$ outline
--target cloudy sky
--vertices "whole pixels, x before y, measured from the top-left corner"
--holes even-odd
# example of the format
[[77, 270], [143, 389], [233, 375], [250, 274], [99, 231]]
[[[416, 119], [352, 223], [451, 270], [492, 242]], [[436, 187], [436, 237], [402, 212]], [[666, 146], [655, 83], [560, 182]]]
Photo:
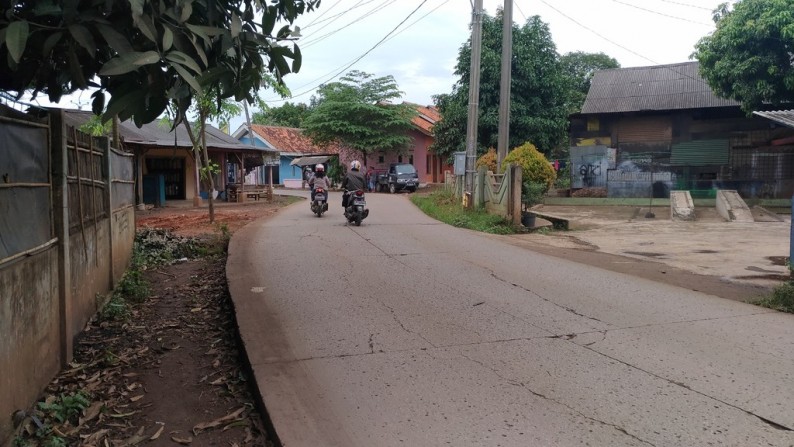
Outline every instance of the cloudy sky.
[[[296, 23], [301, 29], [300, 45], [304, 62], [299, 73], [284, 78], [293, 95], [288, 101], [307, 104], [318, 86], [354, 69], [380, 76], [393, 75], [404, 94], [403, 100], [429, 105], [433, 95], [450, 92], [456, 79], [453, 70], [461, 46], [470, 36], [472, 0], [323, 0], [320, 9], [299, 18]], [[714, 30], [711, 12], [722, 0], [514, 0], [513, 20], [523, 24], [529, 16], [539, 15], [549, 26], [559, 54], [573, 51], [602, 52], [618, 60], [622, 67], [655, 65], [688, 61], [696, 41]], [[60, 107], [90, 108], [90, 92], [70, 96]], [[485, 13], [492, 15], [504, 4], [504, 0], [484, 0]], [[285, 102], [272, 92], [261, 91], [260, 96], [273, 107]], [[243, 123], [243, 117], [232, 121], [232, 130]], [[42, 105], [49, 105], [44, 96], [40, 97]]]
[[[303, 66], [299, 74], [290, 74], [285, 79], [293, 94], [292, 102], [308, 102], [316, 87], [351, 69], [358, 69], [378, 76], [393, 75], [407, 100], [422, 104], [431, 104], [433, 94], [448, 93], [456, 80], [453, 70], [460, 47], [469, 38], [472, 4], [468, 0], [324, 0], [319, 10], [301, 17], [296, 23], [301, 27], [302, 37], [299, 42], [303, 55]], [[539, 15], [549, 26], [559, 54], [575, 51], [603, 52], [619, 61], [622, 67], [655, 65], [688, 61], [695, 43], [714, 29], [711, 12], [722, 0], [514, 0], [513, 20], [522, 24], [530, 16]], [[501, 0], [484, 0], [485, 13], [492, 15], [505, 3]], [[261, 96], [275, 106], [282, 103], [274, 93], [263, 92]]]

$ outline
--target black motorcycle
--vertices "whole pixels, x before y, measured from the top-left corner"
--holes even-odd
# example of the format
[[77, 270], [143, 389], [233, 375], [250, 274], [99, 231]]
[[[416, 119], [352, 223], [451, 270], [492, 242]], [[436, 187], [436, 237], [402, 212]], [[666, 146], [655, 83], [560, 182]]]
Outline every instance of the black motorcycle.
[[366, 203], [363, 190], [360, 189], [355, 191], [345, 191], [344, 193], [347, 198], [344, 214], [349, 223], [353, 223], [357, 226], [361, 225], [362, 220], [368, 216], [369, 211], [366, 207]]
[[311, 203], [311, 211], [321, 218], [323, 213], [328, 210], [327, 195], [327, 191], [323, 188], [316, 188], [314, 192], [314, 197]]

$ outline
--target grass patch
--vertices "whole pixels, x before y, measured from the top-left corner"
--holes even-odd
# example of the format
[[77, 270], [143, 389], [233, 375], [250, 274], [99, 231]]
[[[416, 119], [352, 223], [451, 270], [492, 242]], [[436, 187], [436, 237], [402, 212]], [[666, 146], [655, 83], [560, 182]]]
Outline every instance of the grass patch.
[[429, 216], [448, 224], [458, 227], [494, 234], [514, 234], [516, 231], [512, 224], [503, 217], [490, 214], [483, 210], [466, 210], [455, 196], [453, 191], [438, 190], [428, 194], [415, 194], [411, 195], [411, 201]]
[[776, 288], [771, 295], [754, 303], [755, 304], [764, 307], [788, 313], [794, 313], [794, 281], [789, 281]]

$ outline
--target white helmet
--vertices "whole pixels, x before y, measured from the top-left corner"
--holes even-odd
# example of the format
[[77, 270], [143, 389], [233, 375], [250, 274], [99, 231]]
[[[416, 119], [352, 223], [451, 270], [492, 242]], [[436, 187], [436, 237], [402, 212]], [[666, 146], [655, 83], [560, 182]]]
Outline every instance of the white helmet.
[[320, 164], [317, 164], [315, 167], [315, 171], [318, 172], [324, 172], [325, 169], [324, 165]]
[[361, 164], [358, 160], [353, 160], [350, 165], [351, 170], [356, 170], [356, 171], [360, 170]]

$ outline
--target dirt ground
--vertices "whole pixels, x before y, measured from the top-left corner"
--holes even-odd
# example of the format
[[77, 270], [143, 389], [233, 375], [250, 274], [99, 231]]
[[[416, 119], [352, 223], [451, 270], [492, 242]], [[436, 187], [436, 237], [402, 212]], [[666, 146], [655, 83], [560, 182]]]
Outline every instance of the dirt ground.
[[[126, 318], [99, 317], [92, 321], [77, 340], [74, 361], [54, 379], [34, 409], [14, 416], [20, 421], [17, 445], [44, 446], [82, 445], [87, 446], [181, 445], [204, 446], [277, 446], [255, 399], [254, 384], [249, 381], [246, 361], [241, 352], [225, 276], [225, 249], [217, 253], [180, 261], [147, 270], [142, 274], [149, 285], [148, 298], [133, 306]], [[733, 299], [747, 300], [767, 292], [768, 288], [752, 284], [726, 280], [717, 275], [705, 275], [671, 265], [621, 252], [619, 256], [587, 242], [588, 231], [599, 231], [595, 215], [579, 231], [494, 237], [550, 255]], [[186, 204], [137, 212], [136, 219], [138, 229], [161, 228], [210, 246], [255, 219], [275, 214], [284, 206], [300, 199], [276, 196], [273, 202], [255, 201], [242, 204], [221, 203], [216, 209], [216, 223], [209, 224], [207, 207], [194, 208]], [[48, 444], [42, 441], [48, 433], [63, 441]]]
[[274, 214], [285, 205], [294, 202], [294, 198], [277, 198], [271, 203], [261, 201], [242, 204], [223, 204], [216, 209], [216, 223], [209, 224], [207, 208], [164, 208], [138, 212], [137, 228], [166, 228], [176, 235], [190, 238], [175, 243], [199, 242], [206, 254], [144, 270], [142, 275], [148, 284], [148, 297], [131, 305], [127, 315], [114, 315], [113, 302], [88, 325], [76, 341], [73, 361], [51, 383], [34, 407], [15, 416], [19, 424], [15, 446], [128, 446], [141, 445], [164, 446], [273, 446], [273, 441], [256, 400], [246, 361], [240, 350], [239, 339], [226, 283], [225, 266], [225, 237], [254, 219]]

